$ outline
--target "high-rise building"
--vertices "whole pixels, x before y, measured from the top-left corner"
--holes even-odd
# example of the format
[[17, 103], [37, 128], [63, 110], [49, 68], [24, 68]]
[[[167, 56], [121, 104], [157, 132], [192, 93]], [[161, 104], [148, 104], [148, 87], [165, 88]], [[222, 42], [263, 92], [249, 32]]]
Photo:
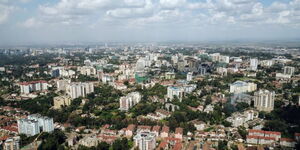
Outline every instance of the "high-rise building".
[[135, 146], [138, 147], [139, 150], [154, 150], [156, 146], [156, 144], [155, 133], [147, 132], [140, 132], [133, 138], [134, 140]]
[[264, 111], [269, 112], [273, 110], [274, 108], [274, 101], [275, 97], [275, 93], [273, 90], [272, 92], [267, 90], [260, 90], [254, 93], [254, 107], [255, 107], [260, 111]]
[[111, 82], [114, 82], [115, 78], [112, 76], [108, 74], [103, 74], [101, 78], [102, 82], [105, 84], [107, 84]]
[[221, 55], [219, 54], [221, 53], [212, 53], [214, 54], [210, 54], [210, 56], [213, 62], [214, 62], [229, 63], [230, 59], [229, 56]]
[[78, 67], [78, 69], [77, 69], [80, 73], [81, 74], [89, 76], [94, 75], [98, 74], [97, 73], [95, 68], [91, 66], [81, 66], [83, 67]]
[[55, 83], [57, 83], [57, 91], [66, 91], [67, 87], [67, 85], [71, 83], [71, 80], [59, 80]]
[[291, 75], [292, 76], [293, 75], [295, 71], [295, 67], [285, 66], [284, 69], [284, 74], [287, 75]]
[[18, 132], [21, 134], [25, 134], [31, 136], [33, 136], [39, 133], [40, 133], [38, 122], [38, 121], [26, 119], [21, 119], [17, 121], [18, 125]]
[[221, 55], [219, 58], [219, 62], [225, 63], [229, 63], [230, 59], [229, 56], [225, 56]]
[[33, 136], [40, 133], [41, 131], [46, 132], [52, 132], [54, 129], [53, 118], [51, 118], [39, 115], [40, 114], [32, 114], [34, 115], [29, 115], [28, 117], [24, 119], [20, 119], [16, 122], [18, 122], [18, 129], [19, 133], [25, 134], [28, 135]]
[[38, 124], [41, 131], [46, 132], [52, 132], [54, 130], [53, 119], [54, 118], [45, 117], [47, 116], [42, 116], [39, 114], [31, 114], [33, 115], [29, 115], [28, 118], [28, 119], [38, 121]]
[[258, 63], [258, 59], [254, 58], [252, 59], [250, 59], [250, 70], [255, 71], [257, 70]]
[[16, 137], [12, 137], [7, 139], [6, 140], [3, 144], [3, 150], [18, 150], [20, 149], [20, 145], [19, 141], [20, 143], [20, 137], [18, 136], [14, 136]]
[[41, 91], [47, 90], [48, 89], [48, 85], [47, 81], [41, 80], [40, 81], [36, 81], [24, 82], [19, 83], [21, 93], [24, 94], [28, 94], [32, 92]]
[[151, 64], [151, 60], [149, 58], [145, 57], [138, 59], [138, 61], [136, 63], [136, 71], [142, 71], [146, 68], [144, 67], [149, 67]]
[[207, 75], [208, 66], [204, 64], [203, 65], [199, 65], [198, 70], [198, 74], [201, 75]]
[[142, 96], [141, 95], [139, 92], [134, 92], [130, 93], [126, 96], [121, 97], [119, 101], [120, 105], [120, 110], [125, 111], [127, 111], [132, 107], [141, 101]]
[[180, 87], [171, 86], [167, 88], [167, 99], [168, 97], [171, 101], [172, 100], [176, 97], [180, 100], [183, 98], [184, 94], [184, 88]]
[[64, 68], [66, 67], [62, 67], [61, 66], [57, 67], [52, 67], [52, 69], [50, 73], [51, 73], [52, 77], [70, 77], [75, 75], [75, 71], [73, 70], [68, 70]]
[[193, 79], [193, 73], [192, 72], [188, 72], [187, 75], [186, 80], [188, 81], [192, 81]]
[[220, 53], [212, 53], [214, 54], [210, 54], [210, 58], [211, 57], [213, 62], [215, 62], [219, 61], [220, 57]]
[[260, 62], [261, 66], [267, 67], [271, 67], [274, 63], [274, 60], [263, 60], [261, 61]]
[[254, 83], [250, 83], [249, 81], [249, 83], [241, 81], [237, 81], [232, 84], [230, 84], [230, 93], [236, 93], [236, 94], [238, 93], [251, 92], [256, 90], [257, 89], [257, 85]]
[[73, 100], [74, 99], [80, 97], [86, 97], [88, 93], [89, 94], [93, 92], [94, 92], [94, 87], [93, 83], [89, 82], [84, 83], [80, 82], [73, 82], [75, 83], [70, 83], [67, 87], [67, 92]]

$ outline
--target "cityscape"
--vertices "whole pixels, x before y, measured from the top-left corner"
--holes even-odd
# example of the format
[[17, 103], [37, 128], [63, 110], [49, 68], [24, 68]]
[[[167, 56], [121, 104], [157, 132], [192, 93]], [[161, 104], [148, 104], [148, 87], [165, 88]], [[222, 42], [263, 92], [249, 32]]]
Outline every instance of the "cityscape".
[[14, 1], [0, 0], [0, 150], [300, 150], [300, 0], [295, 0], [167, 0], [53, 0], [55, 1], [18, 0]]

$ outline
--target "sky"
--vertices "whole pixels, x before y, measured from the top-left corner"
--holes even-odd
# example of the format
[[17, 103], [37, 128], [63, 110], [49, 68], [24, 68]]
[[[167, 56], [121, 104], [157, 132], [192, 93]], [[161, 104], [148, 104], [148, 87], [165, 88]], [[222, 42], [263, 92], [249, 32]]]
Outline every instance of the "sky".
[[75, 42], [149, 42], [172, 41], [214, 41], [247, 40], [300, 40], [300, 0], [0, 0], [0, 45], [25, 44], [31, 44]]

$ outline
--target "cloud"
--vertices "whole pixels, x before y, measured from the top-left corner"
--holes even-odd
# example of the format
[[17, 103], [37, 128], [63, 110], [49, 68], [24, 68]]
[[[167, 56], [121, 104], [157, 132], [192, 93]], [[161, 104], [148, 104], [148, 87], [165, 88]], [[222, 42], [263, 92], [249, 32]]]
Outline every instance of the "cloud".
[[42, 25], [42, 22], [41, 22], [35, 18], [32, 17], [32, 18], [27, 19], [26, 21], [21, 24], [23, 26], [27, 28], [36, 27], [38, 27]]
[[[7, 20], [13, 11], [14, 9], [15, 11], [15, 7], [9, 5], [3, 4], [0, 3], [0, 24], [2, 24], [7, 21]], [[3, 1], [3, 0], [0, 2], [5, 2], [7, 1]]]
[[25, 3], [27, 3], [31, 1], [32, 0], [20, 0], [20, 2]]
[[[183, 0], [60, 0], [56, 3], [48, 4], [41, 4], [38, 9], [38, 16], [33, 16], [27, 20], [29, 24], [34, 17], [35, 21], [40, 23], [70, 25], [82, 25], [84, 24], [96, 26], [96, 22], [102, 24], [108, 23], [123, 26], [133, 26], [134, 23], [141, 26], [143, 25], [147, 26], [147, 23], [159, 25], [175, 21], [188, 25], [199, 26], [203, 26], [203, 24], [210, 24], [215, 25], [219, 24], [230, 25], [253, 26], [263, 24], [272, 24], [297, 25], [300, 21], [300, 0], [292, 0], [289, 2], [275, 1], [269, 5], [263, 4], [261, 0], [205, 0], [201, 1]], [[7, 0], [1, 0], [7, 2]]]
[[[148, 17], [154, 14], [155, 8], [155, 7], [151, 0], [146, 0], [141, 2], [143, 3], [138, 3], [132, 0], [125, 2], [126, 6], [122, 8], [118, 8], [106, 11], [106, 15], [109, 17], [118, 18], [133, 18], [133, 17], [137, 18], [144, 17]], [[131, 6], [135, 6], [136, 7], [131, 7]]]
[[181, 7], [185, 5], [186, 4], [186, 0], [160, 0], [159, 2], [162, 7], [165, 8], [172, 8]]

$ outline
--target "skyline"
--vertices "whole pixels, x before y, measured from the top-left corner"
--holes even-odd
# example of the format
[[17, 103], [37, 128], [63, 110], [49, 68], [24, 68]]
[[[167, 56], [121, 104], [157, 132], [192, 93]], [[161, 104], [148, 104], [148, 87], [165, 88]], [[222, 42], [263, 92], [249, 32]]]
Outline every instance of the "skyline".
[[239, 40], [243, 41], [288, 40], [298, 40], [300, 37], [300, 0], [268, 0], [264, 1], [260, 0], [52, 0], [18, 0], [14, 1], [4, 0], [0, 0], [0, 45], [8, 45], [50, 43], [77, 42], [136, 42], [182, 41], [186, 42], [197, 41], [232, 41]]

